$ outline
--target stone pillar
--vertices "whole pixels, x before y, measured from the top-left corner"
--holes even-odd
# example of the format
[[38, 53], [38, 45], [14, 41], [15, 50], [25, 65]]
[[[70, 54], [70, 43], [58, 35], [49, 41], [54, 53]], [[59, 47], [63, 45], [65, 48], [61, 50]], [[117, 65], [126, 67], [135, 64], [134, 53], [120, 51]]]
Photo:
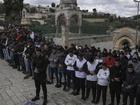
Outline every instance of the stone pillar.
[[55, 37], [57, 37], [59, 32], [59, 28], [57, 24], [56, 27], [56, 33]]
[[79, 34], [81, 34], [81, 26], [79, 26]]
[[66, 46], [70, 45], [69, 44], [68, 41], [69, 43], [68, 38], [68, 33], [69, 35], [68, 30], [68, 26], [64, 26], [63, 24], [62, 29], [62, 43], [63, 47]]

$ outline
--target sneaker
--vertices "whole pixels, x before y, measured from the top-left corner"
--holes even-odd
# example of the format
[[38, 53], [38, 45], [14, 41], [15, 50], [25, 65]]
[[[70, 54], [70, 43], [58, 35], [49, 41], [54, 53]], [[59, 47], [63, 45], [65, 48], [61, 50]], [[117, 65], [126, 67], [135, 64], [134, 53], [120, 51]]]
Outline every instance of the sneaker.
[[45, 82], [48, 84], [53, 84], [49, 81]]
[[47, 105], [47, 100], [44, 100], [42, 105]]
[[40, 99], [40, 98], [36, 96], [30, 101], [36, 101]]
[[80, 98], [85, 101], [87, 99], [84, 97]]
[[95, 104], [95, 100], [93, 100], [90, 102]]
[[24, 79], [27, 79], [32, 76], [29, 74], [25, 76]]
[[60, 85], [58, 84], [55, 85], [56, 88], [60, 88]]

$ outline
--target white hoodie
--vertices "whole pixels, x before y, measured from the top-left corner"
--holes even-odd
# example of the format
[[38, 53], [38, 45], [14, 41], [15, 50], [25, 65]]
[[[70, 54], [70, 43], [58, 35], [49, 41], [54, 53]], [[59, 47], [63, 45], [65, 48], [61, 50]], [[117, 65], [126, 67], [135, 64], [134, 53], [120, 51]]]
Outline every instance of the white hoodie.
[[[83, 69], [84, 65], [86, 62], [86, 60], [84, 58], [81, 62], [78, 58], [76, 61], [76, 67], [79, 69]], [[83, 71], [75, 71], [75, 76], [78, 78], [86, 78], [86, 73]]]
[[[98, 60], [97, 62], [96, 59], [94, 63], [87, 62], [87, 68], [89, 72], [95, 72], [96, 68], [98, 64]], [[89, 81], [97, 81], [97, 75], [96, 74], [94, 75], [89, 74], [89, 76], [88, 74], [86, 79]]]
[[74, 71], [74, 67], [73, 67], [75, 63], [76, 59], [77, 61], [77, 57], [78, 56], [74, 55], [71, 57], [69, 54], [66, 56], [65, 63], [67, 67], [67, 70]]
[[98, 80], [97, 83], [98, 84], [102, 86], [108, 86], [109, 82], [109, 78], [110, 72], [108, 68], [106, 70], [100, 69], [97, 75]]

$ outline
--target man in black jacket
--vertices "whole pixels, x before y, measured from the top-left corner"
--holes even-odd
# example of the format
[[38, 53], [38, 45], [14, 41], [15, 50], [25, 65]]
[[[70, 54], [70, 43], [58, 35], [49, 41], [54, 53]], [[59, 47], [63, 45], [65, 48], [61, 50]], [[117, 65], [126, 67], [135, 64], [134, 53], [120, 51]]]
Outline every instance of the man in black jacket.
[[122, 84], [121, 79], [121, 75], [122, 71], [120, 65], [118, 61], [115, 61], [115, 65], [111, 68], [110, 73], [110, 88], [111, 100], [111, 104], [108, 105], [114, 105], [114, 100], [116, 95], [117, 105], [119, 105], [120, 101], [121, 87], [121, 82]]
[[45, 70], [46, 66], [45, 68], [46, 62], [46, 60], [44, 56], [42, 55], [41, 50], [42, 49], [37, 48], [36, 51], [36, 53], [34, 57], [33, 58], [33, 64], [34, 76], [36, 91], [36, 96], [31, 100], [34, 101], [39, 100], [40, 86], [42, 86], [42, 88], [44, 96], [44, 100], [43, 105], [46, 105], [47, 103], [47, 94], [46, 79], [46, 68]]

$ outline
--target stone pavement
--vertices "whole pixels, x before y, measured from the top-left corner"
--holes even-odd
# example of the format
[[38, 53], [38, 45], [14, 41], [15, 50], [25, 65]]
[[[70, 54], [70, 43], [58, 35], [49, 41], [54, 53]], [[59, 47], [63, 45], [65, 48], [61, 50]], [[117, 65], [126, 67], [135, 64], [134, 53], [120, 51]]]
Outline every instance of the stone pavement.
[[[8, 66], [8, 65], [5, 61], [1, 60], [0, 61], [0, 105], [22, 105], [33, 97], [34, 97], [35, 93], [34, 82], [31, 78], [26, 80], [23, 79], [24, 75], [20, 72]], [[55, 86], [53, 85], [48, 85], [48, 104], [46, 105], [95, 105], [91, 103], [91, 99], [90, 99], [86, 101], [82, 101], [80, 98], [80, 96], [72, 96], [70, 93], [72, 92], [63, 92], [62, 88], [60, 89], [55, 88]], [[42, 101], [42, 91], [41, 94], [41, 100], [36, 103], [39, 103], [41, 105]], [[108, 102], [106, 103], [110, 102], [108, 98]], [[98, 105], [102, 105], [101, 103]]]

